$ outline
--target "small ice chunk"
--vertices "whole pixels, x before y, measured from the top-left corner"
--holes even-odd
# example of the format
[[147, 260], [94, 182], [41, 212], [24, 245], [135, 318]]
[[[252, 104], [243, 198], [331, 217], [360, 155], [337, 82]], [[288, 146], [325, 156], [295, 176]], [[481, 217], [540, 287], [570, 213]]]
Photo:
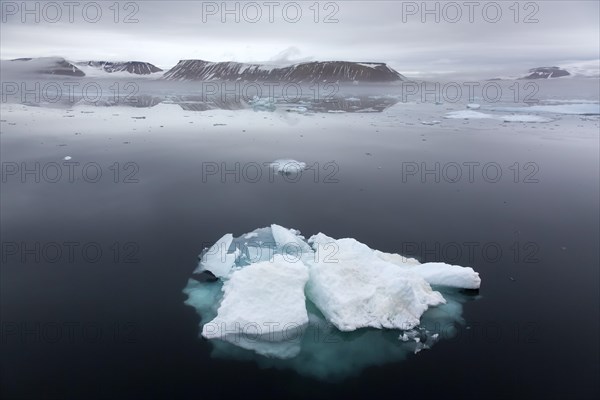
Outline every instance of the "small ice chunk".
[[261, 98], [255, 95], [251, 101], [249, 101], [250, 106], [255, 110], [253, 111], [273, 111], [277, 108], [276, 107], [274, 100], [269, 98]]
[[481, 108], [480, 104], [472, 103], [468, 104], [467, 105], [467, 109], [477, 110]]
[[235, 263], [237, 257], [237, 253], [228, 253], [233, 240], [233, 234], [226, 234], [221, 238], [212, 246], [208, 250], [204, 251], [200, 257], [201, 259], [198, 266], [194, 272], [198, 273], [207, 270], [214, 274], [216, 277], [223, 278], [228, 276]]
[[292, 174], [296, 174], [300, 172], [306, 168], [306, 163], [298, 161], [291, 159], [279, 159], [274, 161], [270, 164], [273, 169], [278, 173], [288, 175]]
[[430, 126], [440, 124], [441, 122], [442, 121], [434, 120], [432, 121], [421, 121], [421, 124]]
[[286, 109], [287, 112], [306, 113], [308, 110], [308, 108], [306, 107], [300, 106], [296, 106], [298, 107], [291, 107]]
[[271, 230], [276, 246], [282, 254], [291, 255], [291, 258], [296, 258], [301, 259], [307, 256], [312, 256], [314, 252], [303, 236], [300, 236], [299, 231], [292, 229], [288, 229], [278, 225], [274, 224], [271, 226]]
[[72, 157], [70, 156], [65, 156], [64, 159], [66, 161], [68, 161], [72, 159]]

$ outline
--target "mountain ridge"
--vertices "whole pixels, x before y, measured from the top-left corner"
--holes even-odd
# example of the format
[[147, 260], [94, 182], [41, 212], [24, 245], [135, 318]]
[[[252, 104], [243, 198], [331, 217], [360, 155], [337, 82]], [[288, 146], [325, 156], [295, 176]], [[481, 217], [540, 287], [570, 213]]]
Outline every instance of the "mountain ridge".
[[206, 80], [281, 81], [301, 83], [328, 82], [389, 82], [406, 80], [405, 77], [384, 63], [339, 61], [318, 61], [306, 62], [285, 66], [276, 66], [256, 63], [224, 62], [214, 62], [198, 59], [184, 59], [164, 74], [163, 78], [167, 80], [190, 80], [195, 81]]
[[79, 66], [86, 66], [102, 70], [108, 73], [121, 72], [126, 72], [137, 75], [148, 75], [159, 72], [163, 72], [164, 70], [149, 62], [137, 61], [82, 61], [74, 63]]

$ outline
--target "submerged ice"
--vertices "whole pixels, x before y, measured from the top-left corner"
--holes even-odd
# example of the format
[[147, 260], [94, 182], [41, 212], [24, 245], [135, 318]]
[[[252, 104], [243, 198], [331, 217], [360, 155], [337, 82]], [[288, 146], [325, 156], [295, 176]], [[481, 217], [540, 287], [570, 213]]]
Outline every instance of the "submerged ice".
[[188, 296], [186, 304], [193, 306], [201, 317], [201, 336], [214, 340], [213, 356], [253, 360], [267, 367], [293, 368], [301, 373], [322, 378], [339, 378], [356, 373], [367, 366], [405, 359], [408, 354], [431, 347], [440, 337], [448, 334], [448, 324], [461, 323], [462, 302], [466, 297], [458, 289], [478, 289], [481, 281], [474, 269], [440, 263], [420, 263], [414, 259], [374, 250], [354, 239], [334, 239], [320, 233], [307, 239], [296, 230], [274, 225], [235, 238], [230, 234], [225, 235], [202, 253], [195, 274], [210, 274], [217, 278], [210, 282], [190, 279], [184, 291]]

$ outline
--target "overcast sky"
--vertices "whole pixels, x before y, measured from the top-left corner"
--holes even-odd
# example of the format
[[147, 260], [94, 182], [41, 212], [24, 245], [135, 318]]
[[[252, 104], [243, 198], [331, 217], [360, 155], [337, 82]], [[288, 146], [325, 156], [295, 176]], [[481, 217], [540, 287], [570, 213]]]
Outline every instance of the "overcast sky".
[[[385, 62], [402, 73], [409, 75], [461, 72], [475, 72], [486, 74], [498, 71], [521, 71], [532, 67], [598, 60], [600, 56], [600, 1], [552, 1], [520, 2], [519, 15], [515, 15], [514, 1], [474, 2], [472, 7], [464, 5], [465, 1], [457, 1], [458, 7], [444, 6], [445, 2], [438, 2], [440, 22], [436, 23], [434, 14], [426, 15], [427, 20], [423, 23], [421, 2], [381, 1], [340, 1], [319, 3], [319, 22], [315, 22], [314, 1], [297, 1], [303, 12], [297, 23], [288, 22], [297, 17], [293, 2], [280, 1], [272, 9], [274, 22], [269, 21], [269, 8], [264, 1], [257, 1], [263, 15], [259, 18], [254, 7], [243, 8], [245, 2], [238, 2], [240, 23], [235, 23], [235, 14], [221, 15], [222, 2], [179, 1], [152, 1], [120, 2], [120, 11], [115, 22], [114, 1], [100, 1], [102, 14], [97, 22], [89, 22], [96, 18], [95, 5], [82, 0], [70, 11], [63, 1], [57, 1], [62, 15], [56, 23], [56, 7], [37, 2], [26, 2], [33, 11], [38, 3], [40, 23], [35, 22], [36, 14], [23, 14], [22, 3], [1, 0], [2, 21], [0, 27], [0, 58], [7, 59], [20, 57], [61, 56], [71, 60], [132, 60], [149, 61], [162, 68], [168, 68], [176, 64], [178, 60], [195, 58], [213, 61], [276, 62], [290, 62], [312, 60], [341, 60]], [[137, 22], [123, 23], [130, 13]], [[497, 17], [495, 4], [499, 4], [503, 15]], [[327, 15], [338, 22], [327, 23], [323, 21]], [[428, 8], [434, 9], [436, 2], [429, 2]], [[229, 2], [228, 8], [235, 9], [235, 2]]]

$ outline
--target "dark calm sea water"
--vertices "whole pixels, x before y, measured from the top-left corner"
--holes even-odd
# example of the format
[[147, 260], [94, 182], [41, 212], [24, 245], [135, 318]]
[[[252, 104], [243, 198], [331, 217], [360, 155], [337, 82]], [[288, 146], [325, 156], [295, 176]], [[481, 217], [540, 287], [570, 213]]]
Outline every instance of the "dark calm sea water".
[[[430, 398], [594, 398], [598, 395], [599, 215], [598, 117], [550, 115], [557, 120], [543, 124], [504, 123], [490, 120], [444, 120], [442, 115], [465, 105], [398, 104], [376, 113], [300, 113], [241, 110], [187, 111], [175, 104], [160, 104], [152, 108], [104, 107], [44, 108], [2, 104], [1, 150], [4, 178], [1, 194], [1, 376], [2, 398], [279, 398], [351, 398], [379, 396]], [[200, 320], [182, 292], [203, 248], [229, 232], [236, 236], [273, 223], [297, 229], [309, 236], [320, 231], [334, 238], [352, 237], [378, 250], [409, 255], [424, 261], [442, 261], [474, 268], [483, 279], [479, 297], [464, 304], [464, 324], [456, 334], [403, 361], [370, 367], [339, 383], [302, 376], [291, 370], [261, 369], [254, 362], [211, 358], [212, 343], [198, 337]], [[279, 158], [293, 158], [314, 166], [296, 182], [269, 176], [266, 166], [258, 180], [249, 165], [268, 163]], [[74, 182], [70, 182], [65, 157], [72, 156]], [[22, 168], [34, 169], [39, 162], [39, 183], [34, 172], [21, 176]], [[237, 162], [242, 173], [220, 176], [220, 169], [235, 170]], [[62, 177], [55, 183], [54, 163], [61, 165]], [[441, 124], [426, 126], [420, 120], [442, 120]], [[462, 165], [462, 176], [456, 180], [456, 164]], [[440, 172], [420, 175], [421, 167]], [[216, 175], [206, 175], [207, 168], [218, 167]], [[407, 173], [416, 166], [420, 169], [415, 175]], [[83, 164], [96, 163], [83, 172]], [[482, 166], [493, 162], [485, 174]]]

